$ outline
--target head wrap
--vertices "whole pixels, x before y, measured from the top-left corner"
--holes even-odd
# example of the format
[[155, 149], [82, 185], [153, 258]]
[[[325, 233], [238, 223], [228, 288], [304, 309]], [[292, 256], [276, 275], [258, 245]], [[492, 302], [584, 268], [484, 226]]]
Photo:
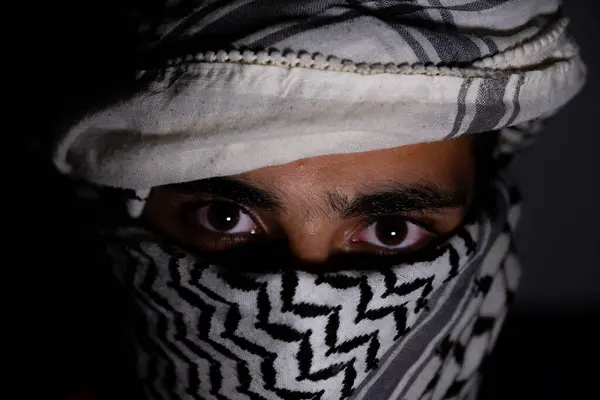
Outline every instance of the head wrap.
[[[153, 13], [140, 11], [145, 44], [136, 87], [126, 97], [95, 110], [76, 122], [59, 142], [53, 159], [60, 170], [99, 185], [136, 190], [129, 202], [131, 215], [137, 215], [152, 186], [234, 174], [317, 155], [365, 151], [446, 139], [465, 134], [501, 131], [495, 156], [511, 154], [538, 131], [538, 120], [554, 113], [581, 89], [586, 71], [575, 46], [566, 33], [567, 20], [560, 15], [558, 1], [539, 0], [293, 1], [236, 0], [232, 1], [167, 1]], [[233, 271], [210, 264], [155, 235], [131, 224], [112, 231], [110, 250], [118, 278], [130, 289], [138, 320], [133, 330], [138, 353], [138, 376], [148, 398], [209, 399], [429, 399], [466, 398], [476, 392], [479, 367], [495, 341], [519, 276], [518, 262], [511, 250], [511, 231], [519, 215], [514, 193], [501, 174], [488, 187], [495, 194], [463, 228], [426, 258], [383, 269], [311, 274], [285, 268], [266, 274]]]
[[317, 155], [364, 151], [450, 138], [463, 134], [490, 131], [551, 114], [578, 92], [584, 80], [584, 69], [576, 48], [565, 32], [567, 21], [558, 15], [558, 1], [537, 0], [484, 1], [331, 1], [237, 1], [166, 2], [165, 19], [151, 31], [158, 37], [148, 44], [138, 78], [144, 85], [122, 100], [89, 114], [72, 127], [56, 148], [55, 161], [60, 169], [99, 184], [142, 190], [158, 185], [233, 174]]

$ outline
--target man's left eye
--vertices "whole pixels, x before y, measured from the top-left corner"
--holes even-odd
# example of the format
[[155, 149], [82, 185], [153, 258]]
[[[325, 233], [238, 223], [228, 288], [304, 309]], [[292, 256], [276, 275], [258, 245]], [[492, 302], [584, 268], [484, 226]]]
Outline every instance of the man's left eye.
[[390, 250], [394, 251], [401, 250], [411, 250], [423, 247], [427, 243], [432, 239], [433, 235], [425, 229], [411, 222], [400, 216], [391, 216], [387, 217], [383, 217], [360, 230], [351, 240], [356, 243], [363, 243], [386, 250]]

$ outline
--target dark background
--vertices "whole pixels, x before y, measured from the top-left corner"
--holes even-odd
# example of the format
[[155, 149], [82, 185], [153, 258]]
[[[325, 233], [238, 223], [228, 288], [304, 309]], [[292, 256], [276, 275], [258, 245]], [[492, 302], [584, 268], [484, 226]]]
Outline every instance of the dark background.
[[517, 243], [523, 266], [521, 286], [491, 362], [483, 399], [557, 399], [598, 398], [597, 386], [600, 355], [600, 214], [600, 129], [596, 121], [600, 111], [600, 0], [566, 0], [563, 12], [573, 20], [569, 28], [579, 44], [588, 68], [588, 83], [583, 92], [553, 118], [535, 145], [516, 158], [513, 170], [521, 186], [524, 201], [520, 225], [517, 231]]
[[596, 151], [600, 145], [600, 128], [595, 121], [600, 112], [600, 2], [593, 0], [567, 0], [564, 4], [564, 11], [572, 20], [570, 29], [579, 44], [588, 68], [588, 83], [581, 94], [570, 103], [549, 123], [547, 128], [533, 147], [515, 160], [514, 172], [520, 183], [524, 196], [523, 216], [517, 238], [522, 260], [526, 267], [517, 306], [524, 311], [552, 308], [583, 308], [600, 305], [600, 213], [600, 154]]
[[[581, 46], [589, 71], [588, 84], [582, 93], [551, 121], [536, 144], [516, 159], [513, 168], [524, 193], [523, 217], [516, 238], [523, 263], [522, 285], [495, 352], [489, 362], [482, 399], [567, 399], [596, 397], [600, 355], [600, 212], [600, 131], [597, 120], [600, 109], [600, 58], [600, 0], [568, 0], [563, 3], [565, 13], [572, 18], [571, 31]], [[63, 391], [72, 383], [83, 379], [117, 388], [124, 383], [115, 378], [126, 373], [125, 364], [118, 356], [125, 353], [113, 316], [120, 312], [118, 293], [111, 285], [109, 275], [90, 259], [91, 249], [75, 228], [86, 211], [58, 193], [69, 188], [64, 181], [57, 180], [48, 162], [28, 152], [24, 164], [26, 168], [21, 181], [27, 183], [19, 192], [17, 208], [27, 222], [19, 225], [15, 234], [26, 246], [17, 253], [31, 262], [25, 270], [40, 296], [30, 296], [23, 316], [34, 327], [25, 330], [30, 336], [26, 352], [35, 363], [24, 372], [48, 391]], [[60, 129], [66, 110], [82, 109], [106, 87], [127, 79], [126, 66], [131, 65], [133, 43], [127, 39], [125, 23], [110, 11], [126, 2], [108, 0], [103, 2], [50, 2], [35, 8], [39, 18], [28, 59], [36, 71], [24, 79], [33, 82], [37, 92], [24, 103], [35, 111], [27, 122], [27, 130], [38, 133], [43, 141]]]

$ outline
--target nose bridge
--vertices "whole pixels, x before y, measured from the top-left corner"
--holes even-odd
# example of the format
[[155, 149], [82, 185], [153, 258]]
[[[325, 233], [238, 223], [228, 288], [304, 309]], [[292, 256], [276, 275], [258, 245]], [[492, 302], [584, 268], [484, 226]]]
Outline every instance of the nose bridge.
[[328, 258], [332, 251], [334, 234], [336, 229], [335, 225], [331, 219], [323, 213], [308, 210], [306, 213], [300, 213], [283, 221], [282, 226], [285, 231], [288, 241], [289, 250], [297, 260], [315, 263], [325, 262]]
[[[319, 165], [307, 164], [298, 160], [296, 169], [293, 174], [288, 174], [281, 184], [285, 191], [286, 212], [280, 216], [279, 223], [285, 234], [291, 254], [300, 262], [317, 263], [326, 262], [333, 250], [335, 234], [338, 228], [337, 220], [340, 216], [330, 207], [328, 193], [331, 186], [337, 186], [328, 176], [327, 169]], [[295, 174], [301, 174], [303, 179], [296, 179]]]

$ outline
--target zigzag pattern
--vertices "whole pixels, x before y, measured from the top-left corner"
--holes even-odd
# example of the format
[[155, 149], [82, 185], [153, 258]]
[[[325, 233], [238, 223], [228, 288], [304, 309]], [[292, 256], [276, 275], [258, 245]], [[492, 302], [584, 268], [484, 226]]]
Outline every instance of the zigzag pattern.
[[393, 342], [407, 333], [417, 314], [427, 309], [427, 299], [440, 284], [458, 273], [461, 257], [470, 251], [471, 236], [468, 232], [462, 235], [462, 242], [442, 246], [425, 260], [420, 275], [407, 280], [394, 268], [360, 273], [354, 272], [312, 275], [312, 290], [330, 294], [317, 299], [346, 299], [334, 304], [314, 300], [304, 286], [308, 278], [290, 270], [276, 274], [258, 275], [242, 274], [220, 269], [195, 261], [179, 250], [151, 243], [127, 243], [123, 252], [127, 266], [122, 274], [134, 294], [134, 299], [145, 316], [136, 332], [141, 359], [140, 372], [148, 397], [158, 399], [319, 399], [347, 399], [367, 373], [377, 367], [381, 357]]
[[[474, 309], [475, 313], [461, 316], [465, 319], [469, 319], [470, 323], [463, 325], [459, 323], [453, 328], [455, 331], [445, 336], [438, 344], [434, 355], [440, 361], [438, 371], [430, 377], [428, 382], [420, 399], [453, 399], [465, 397], [470, 386], [478, 377], [478, 369], [468, 368], [468, 365], [482, 365], [489, 356], [488, 352], [492, 347], [514, 293], [515, 286], [508, 275], [513, 273], [510, 269], [519, 267], [512, 265], [507, 265], [507, 260], [514, 255], [514, 250], [510, 243], [508, 253], [498, 261], [497, 265], [487, 265], [487, 272], [474, 279], [470, 293], [471, 301], [482, 303], [486, 300], [503, 307], [494, 308], [492, 314], [483, 307]], [[485, 352], [477, 351], [473, 353], [480, 360], [467, 360], [469, 353], [469, 347], [478, 345], [477, 341], [482, 341], [487, 344]], [[510, 227], [506, 227], [496, 241], [501, 241], [511, 237]], [[444, 379], [443, 375], [449, 373], [453, 374], [452, 379]], [[453, 365], [458, 366], [451, 370], [447, 365]]]

